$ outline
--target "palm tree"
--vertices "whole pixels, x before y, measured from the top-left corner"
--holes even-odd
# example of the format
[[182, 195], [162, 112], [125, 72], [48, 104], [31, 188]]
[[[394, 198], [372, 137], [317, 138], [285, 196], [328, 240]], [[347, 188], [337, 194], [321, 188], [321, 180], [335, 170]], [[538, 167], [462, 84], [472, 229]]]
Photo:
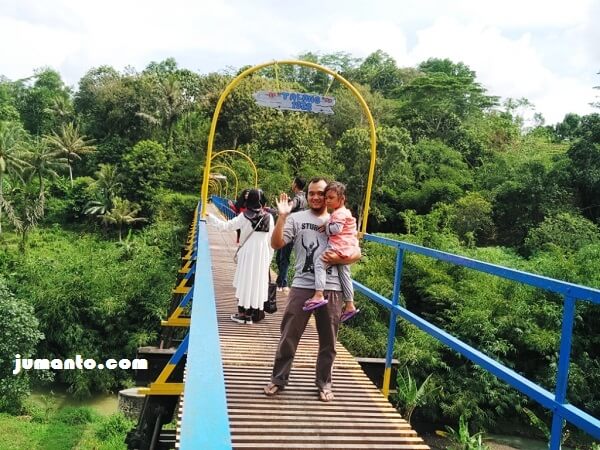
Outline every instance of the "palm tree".
[[141, 208], [135, 203], [133, 203], [128, 200], [115, 197], [114, 200], [114, 207], [108, 212], [100, 216], [104, 224], [116, 225], [119, 235], [119, 242], [122, 242], [122, 229], [123, 225], [127, 226], [139, 222], [143, 222], [148, 219], [140, 217], [135, 217], [139, 212]]
[[38, 195], [36, 207], [35, 206], [36, 213], [40, 218], [44, 216], [44, 209], [46, 204], [45, 179], [55, 179], [59, 177], [59, 171], [67, 169], [67, 158], [63, 157], [61, 153], [48, 147], [42, 139], [34, 142], [30, 142], [27, 157], [28, 166], [23, 171], [24, 184], [31, 185], [34, 178], [37, 177], [38, 181]]
[[73, 107], [72, 103], [69, 98], [63, 95], [57, 95], [52, 98], [50, 106], [44, 109], [44, 112], [50, 114], [56, 118], [58, 123], [63, 124], [72, 119], [73, 115]]
[[100, 164], [100, 170], [96, 172], [97, 179], [94, 184], [98, 190], [100, 199], [98, 200], [90, 201], [86, 206], [85, 214], [93, 215], [102, 215], [111, 210], [113, 206], [113, 200], [119, 193], [122, 187], [122, 184], [119, 180], [119, 175], [115, 166], [110, 164]]
[[155, 106], [155, 111], [151, 112], [147, 112], [141, 111], [136, 114], [146, 120], [151, 124], [156, 126], [159, 125], [167, 131], [166, 148], [173, 150], [174, 144], [173, 140], [174, 128], [176, 122], [189, 108], [190, 104], [186, 99], [180, 83], [173, 75], [158, 81], [158, 88], [156, 92], [158, 102]]
[[44, 211], [44, 203], [45, 201], [43, 193], [38, 191], [37, 186], [32, 182], [32, 178], [28, 178], [17, 183], [12, 187], [11, 197], [15, 199], [15, 207], [11, 214], [7, 214], [16, 232], [21, 236], [19, 246], [20, 252], [25, 252], [28, 233], [37, 226], [39, 220], [43, 217]]
[[20, 177], [20, 172], [29, 164], [23, 159], [24, 155], [22, 144], [25, 137], [25, 132], [19, 124], [12, 122], [0, 121], [0, 232], [1, 234], [2, 212], [4, 208], [10, 216], [12, 213], [12, 207], [4, 197], [4, 179], [5, 175], [11, 175], [16, 177]]
[[45, 135], [44, 137], [48, 144], [65, 155], [68, 164], [71, 183], [73, 187], [72, 165], [75, 159], [81, 160], [81, 155], [92, 152], [96, 150], [95, 146], [91, 145], [92, 141], [86, 139], [85, 135], [80, 135], [78, 127], [71, 122], [61, 127], [60, 134], [55, 133], [54, 131], [52, 135]]
[[59, 172], [68, 168], [67, 160], [60, 151], [53, 150], [42, 141], [29, 143], [29, 150], [27, 157], [29, 166], [25, 168], [24, 172], [27, 183], [37, 176], [39, 183], [39, 197], [43, 209], [45, 199], [45, 185], [44, 183], [47, 178], [52, 179], [59, 177]]

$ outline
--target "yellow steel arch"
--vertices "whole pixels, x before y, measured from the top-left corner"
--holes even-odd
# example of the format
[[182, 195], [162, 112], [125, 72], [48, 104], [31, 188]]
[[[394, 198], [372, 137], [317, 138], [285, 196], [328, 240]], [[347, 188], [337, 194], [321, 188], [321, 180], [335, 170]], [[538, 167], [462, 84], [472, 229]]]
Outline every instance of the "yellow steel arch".
[[212, 151], [217, 121], [223, 104], [226, 98], [233, 89], [247, 76], [266, 67], [274, 65], [298, 65], [316, 69], [331, 75], [350, 90], [358, 100], [367, 118], [369, 124], [371, 156], [366, 190], [365, 195], [363, 217], [361, 229], [361, 234], [365, 234], [367, 223], [370, 204], [370, 199], [376, 159], [376, 134], [374, 121], [365, 100], [354, 86], [339, 74], [327, 68], [311, 62], [298, 60], [281, 60], [260, 64], [247, 69], [234, 78], [226, 87], [219, 99], [216, 106], [211, 123], [208, 140], [207, 153], [203, 182], [201, 192], [202, 207], [201, 212], [201, 217], [205, 218], [208, 190], [208, 176], [210, 172], [210, 166], [212, 158]]
[[[223, 150], [216, 153], [210, 158], [207, 153], [207, 161], [211, 160], [212, 165], [212, 160], [221, 155], [227, 153], [233, 153], [238, 154], [244, 157], [249, 162], [253, 169], [254, 173], [255, 182], [254, 183], [255, 188], [259, 187], [257, 182], [258, 178], [257, 169], [253, 161], [249, 156], [242, 152], [237, 150]], [[215, 120], [214, 116], [212, 120]], [[210, 143], [210, 136], [209, 141]], [[212, 147], [212, 145], [209, 146]], [[206, 166], [205, 169], [206, 172]], [[210, 174], [210, 169], [209, 172]]]
[[216, 165], [212, 166], [212, 169], [218, 169], [216, 168], [224, 169], [228, 170], [233, 176], [235, 180], [235, 187], [234, 196], [237, 196], [239, 191], [239, 181], [237, 175], [233, 169], [223, 164], [218, 164], [220, 165]]
[[221, 184], [219, 183], [215, 180], [209, 180], [209, 186], [211, 186], [214, 190], [215, 188], [215, 193], [217, 193], [217, 189], [218, 189], [218, 193], [220, 197], [222, 197], [222, 193]]
[[[220, 187], [220, 191], [219, 196], [223, 198], [223, 195], [227, 198], [229, 194], [228, 193], [229, 186], [227, 178], [225, 177], [222, 179], [213, 177], [213, 181], [217, 183]], [[224, 188], [223, 190], [223, 185], [222, 181], [224, 181]]]

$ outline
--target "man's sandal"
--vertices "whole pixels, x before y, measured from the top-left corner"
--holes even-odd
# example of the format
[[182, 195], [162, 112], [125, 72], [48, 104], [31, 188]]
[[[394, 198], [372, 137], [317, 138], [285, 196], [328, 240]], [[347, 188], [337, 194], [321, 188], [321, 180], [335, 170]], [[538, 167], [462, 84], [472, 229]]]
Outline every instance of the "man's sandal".
[[269, 383], [268, 385], [263, 388], [265, 395], [270, 396], [274, 396], [278, 394], [283, 390], [283, 386], [280, 386], [273, 383]]
[[319, 400], [323, 402], [329, 402], [333, 400], [335, 398], [333, 392], [329, 389], [320, 389], [319, 392]]

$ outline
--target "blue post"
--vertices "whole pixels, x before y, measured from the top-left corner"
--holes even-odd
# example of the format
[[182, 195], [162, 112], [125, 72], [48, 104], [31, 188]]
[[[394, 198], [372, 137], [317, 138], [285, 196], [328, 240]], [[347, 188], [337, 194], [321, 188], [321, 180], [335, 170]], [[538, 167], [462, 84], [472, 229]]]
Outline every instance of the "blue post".
[[[382, 388], [383, 394], [387, 399], [389, 393], [392, 361], [396, 330], [397, 313], [395, 309], [391, 309], [388, 333], [388, 339], [383, 384]], [[392, 303], [395, 307], [399, 304], [401, 281], [403, 266], [404, 249], [397, 248], [397, 252], [394, 283], [392, 299]]]
[[[566, 394], [568, 382], [569, 365], [575, 307], [575, 298], [566, 295], [564, 305], [560, 348], [555, 395], [555, 401], [564, 404], [566, 400]], [[563, 424], [563, 417], [554, 410], [553, 416], [550, 440], [550, 450], [560, 450]]]

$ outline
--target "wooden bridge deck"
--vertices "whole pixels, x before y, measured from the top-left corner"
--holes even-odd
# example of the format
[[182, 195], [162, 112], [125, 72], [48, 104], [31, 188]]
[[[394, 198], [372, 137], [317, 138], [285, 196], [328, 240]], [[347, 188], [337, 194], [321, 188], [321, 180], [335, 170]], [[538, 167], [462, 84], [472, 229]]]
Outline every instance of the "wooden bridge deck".
[[338, 343], [333, 380], [334, 401], [327, 403], [319, 401], [314, 383], [314, 371], [318, 344], [316, 330], [312, 318], [299, 346], [290, 378], [290, 383], [282, 393], [274, 397], [265, 396], [262, 389], [268, 382], [280, 334], [279, 325], [286, 302], [285, 296], [278, 293], [278, 312], [267, 316], [263, 321], [250, 325], [237, 324], [228, 317], [238, 309], [232, 284], [235, 267], [232, 259], [236, 248], [234, 232], [222, 233], [209, 226], [209, 237], [217, 310], [218, 325], [226, 389], [228, 411], [234, 449], [429, 449], [366, 376], [359, 365], [344, 347]]

